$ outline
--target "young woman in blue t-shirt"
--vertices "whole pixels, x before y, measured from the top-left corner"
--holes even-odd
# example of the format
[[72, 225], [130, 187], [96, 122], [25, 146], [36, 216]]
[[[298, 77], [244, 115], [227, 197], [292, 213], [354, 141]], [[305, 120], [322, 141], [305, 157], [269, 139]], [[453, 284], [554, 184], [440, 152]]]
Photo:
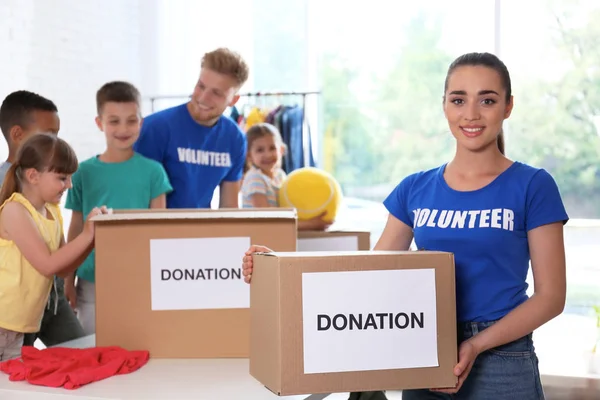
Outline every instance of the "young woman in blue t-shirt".
[[[565, 302], [566, 283], [563, 226], [568, 219], [557, 185], [547, 171], [509, 160], [504, 154], [503, 121], [510, 116], [513, 106], [510, 76], [506, 66], [494, 55], [487, 53], [470, 53], [457, 58], [448, 69], [442, 105], [452, 134], [456, 140], [456, 153], [452, 161], [437, 168], [412, 174], [401, 181], [384, 202], [389, 214], [387, 224], [375, 250], [408, 250], [413, 239], [419, 249], [454, 252], [456, 269], [457, 311], [459, 334], [459, 360], [454, 371], [459, 379], [455, 388], [403, 391], [403, 399], [411, 400], [456, 398], [461, 399], [544, 399], [532, 336], [533, 331], [562, 312]], [[251, 252], [268, 250], [261, 246], [252, 246], [244, 257], [244, 274], [249, 283], [252, 271]], [[530, 260], [534, 279], [534, 294], [528, 298], [526, 278]]]

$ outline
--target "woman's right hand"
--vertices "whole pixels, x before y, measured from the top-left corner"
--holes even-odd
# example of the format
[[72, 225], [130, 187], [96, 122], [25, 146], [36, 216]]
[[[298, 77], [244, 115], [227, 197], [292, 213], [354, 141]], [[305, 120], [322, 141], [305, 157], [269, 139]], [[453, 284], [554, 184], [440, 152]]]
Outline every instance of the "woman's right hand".
[[252, 254], [258, 252], [264, 252], [266, 253], [274, 251], [264, 246], [256, 245], [252, 245], [245, 253], [242, 266], [243, 268], [244, 281], [250, 284], [253, 270], [253, 265]]
[[102, 214], [110, 214], [112, 213], [112, 209], [110, 209], [105, 206], [100, 206], [102, 207], [96, 207], [91, 210], [86, 219], [85, 226], [83, 232], [89, 235], [94, 236], [94, 224], [91, 220], [94, 216]]

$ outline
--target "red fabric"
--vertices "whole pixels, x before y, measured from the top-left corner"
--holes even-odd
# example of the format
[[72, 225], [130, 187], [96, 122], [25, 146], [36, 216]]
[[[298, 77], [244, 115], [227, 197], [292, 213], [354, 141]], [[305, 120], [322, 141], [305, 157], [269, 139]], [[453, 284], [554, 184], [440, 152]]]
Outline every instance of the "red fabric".
[[31, 384], [52, 387], [63, 387], [67, 389], [75, 389], [87, 384], [105, 379], [112, 376], [134, 372], [146, 364], [149, 359], [149, 351], [128, 351], [116, 346], [110, 347], [99, 347], [79, 349], [55, 347], [39, 350], [32, 346], [23, 346], [21, 359], [12, 359], [0, 363], [0, 370], [9, 375], [10, 381], [21, 381], [25, 380]]

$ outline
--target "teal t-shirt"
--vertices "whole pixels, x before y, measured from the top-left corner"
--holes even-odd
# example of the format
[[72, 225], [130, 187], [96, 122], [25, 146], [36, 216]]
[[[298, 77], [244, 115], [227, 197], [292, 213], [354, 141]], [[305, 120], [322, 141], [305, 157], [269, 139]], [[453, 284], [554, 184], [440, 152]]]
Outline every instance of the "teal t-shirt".
[[[115, 163], [105, 163], [96, 156], [81, 162], [78, 169], [72, 177], [72, 187], [68, 192], [65, 207], [73, 211], [82, 212], [84, 220], [94, 207], [105, 205], [110, 208], [117, 209], [148, 209], [152, 199], [171, 192], [172, 188], [165, 170], [161, 164], [134, 152], [133, 157], [123, 162]], [[95, 283], [95, 254], [93, 250], [77, 271], [77, 277]]]

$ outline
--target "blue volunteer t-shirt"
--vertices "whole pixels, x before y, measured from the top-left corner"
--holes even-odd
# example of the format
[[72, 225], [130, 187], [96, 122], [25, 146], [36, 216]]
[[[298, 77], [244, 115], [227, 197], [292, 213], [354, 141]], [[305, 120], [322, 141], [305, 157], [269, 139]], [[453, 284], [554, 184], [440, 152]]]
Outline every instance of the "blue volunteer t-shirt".
[[502, 317], [527, 299], [527, 287], [526, 280], [530, 259], [527, 232], [542, 225], [558, 222], [566, 223], [568, 219], [557, 185], [548, 172], [515, 161], [511, 166], [488, 185], [478, 190], [462, 192], [450, 189], [443, 176], [445, 166], [411, 175], [404, 179], [385, 200], [384, 204], [390, 213], [413, 229], [415, 242], [418, 249], [454, 252], [456, 273], [457, 317], [460, 322], [494, 321]]
[[193, 120], [187, 108], [187, 103], [152, 114], [144, 119], [139, 139], [133, 147], [138, 153], [162, 163], [167, 173], [174, 190], [167, 197], [167, 208], [209, 208], [216, 188], [224, 181], [236, 182], [242, 178], [247, 144], [245, 135], [238, 125], [229, 118], [221, 116], [215, 125], [211, 127], [202, 126]]

